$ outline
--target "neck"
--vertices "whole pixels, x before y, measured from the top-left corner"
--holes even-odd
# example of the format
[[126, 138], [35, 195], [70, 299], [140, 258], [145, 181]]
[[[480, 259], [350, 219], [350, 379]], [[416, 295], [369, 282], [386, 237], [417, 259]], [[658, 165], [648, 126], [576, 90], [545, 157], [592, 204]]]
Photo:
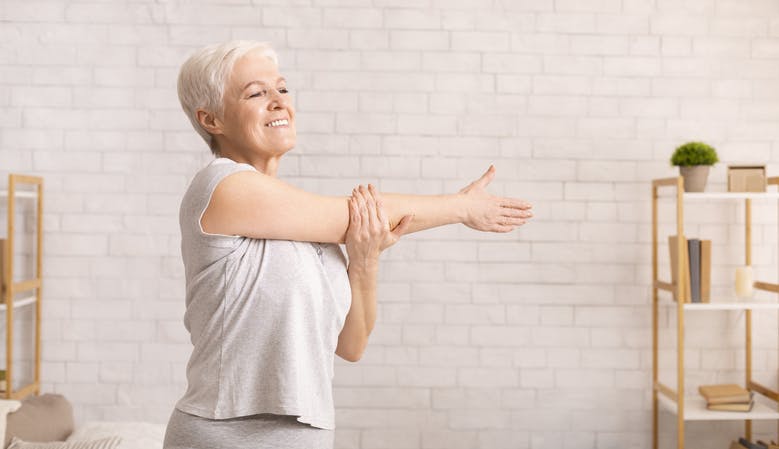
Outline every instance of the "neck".
[[227, 151], [223, 151], [219, 153], [219, 157], [223, 157], [228, 158], [236, 162], [249, 164], [262, 173], [269, 176], [277, 177], [277, 171], [281, 156], [273, 156], [251, 155], [247, 156]]

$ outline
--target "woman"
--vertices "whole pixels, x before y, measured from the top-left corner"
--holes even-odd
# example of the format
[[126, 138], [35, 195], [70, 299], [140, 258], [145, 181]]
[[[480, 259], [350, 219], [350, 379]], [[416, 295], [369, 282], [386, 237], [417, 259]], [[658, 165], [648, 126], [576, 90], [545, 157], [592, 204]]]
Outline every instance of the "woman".
[[[332, 395], [333, 353], [353, 363], [361, 359], [376, 319], [376, 283], [379, 253], [396, 242], [402, 234], [458, 222], [480, 231], [509, 232], [531, 217], [530, 205], [521, 200], [491, 196], [484, 189], [494, 176], [494, 168], [456, 194], [428, 196], [380, 193], [372, 186], [358, 186], [349, 197], [322, 196], [299, 190], [275, 177], [281, 157], [296, 145], [295, 113], [285, 80], [278, 72], [277, 57], [269, 45], [260, 42], [236, 41], [201, 48], [182, 65], [178, 85], [179, 97], [185, 113], [217, 158], [196, 174], [182, 200], [180, 212], [183, 257], [187, 289], [184, 321], [194, 347], [187, 368], [188, 389], [172, 412], [165, 438], [164, 448], [245, 448], [304, 449], [332, 448], [335, 427]], [[348, 264], [338, 244], [344, 242], [349, 257]]]

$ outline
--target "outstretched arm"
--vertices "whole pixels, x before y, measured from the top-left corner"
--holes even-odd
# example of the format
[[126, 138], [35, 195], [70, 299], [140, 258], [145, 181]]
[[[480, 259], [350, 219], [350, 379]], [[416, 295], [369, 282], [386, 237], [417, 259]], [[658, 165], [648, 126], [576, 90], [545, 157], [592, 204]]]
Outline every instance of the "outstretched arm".
[[[201, 224], [204, 231], [209, 233], [246, 236], [251, 238], [344, 243], [349, 221], [348, 197], [325, 196], [310, 193], [270, 176], [254, 171], [242, 171], [227, 176], [218, 184], [202, 217]], [[413, 215], [414, 219], [407, 233], [453, 223], [463, 223], [471, 228], [483, 231], [507, 232], [522, 224], [531, 216], [529, 203], [521, 200], [494, 196], [487, 193], [485, 189], [494, 176], [495, 170], [492, 166], [483, 176], [455, 194], [449, 195], [413, 195], [386, 193], [382, 194], [390, 225], [394, 228], [405, 215]]]
[[389, 218], [390, 226], [394, 226], [403, 215], [413, 215], [414, 219], [407, 232], [410, 233], [445, 225], [465, 222], [465, 198], [458, 194], [425, 195], [382, 192], [384, 207]]
[[508, 232], [521, 225], [532, 216], [531, 206], [528, 202], [518, 199], [499, 197], [488, 194], [485, 189], [495, 176], [495, 168], [491, 166], [483, 176], [455, 194], [445, 195], [408, 195], [382, 192], [383, 201], [387, 214], [390, 218], [390, 226], [394, 227], [404, 215], [413, 215], [414, 219], [406, 233], [414, 232], [453, 223], [462, 223], [476, 230], [496, 232]]

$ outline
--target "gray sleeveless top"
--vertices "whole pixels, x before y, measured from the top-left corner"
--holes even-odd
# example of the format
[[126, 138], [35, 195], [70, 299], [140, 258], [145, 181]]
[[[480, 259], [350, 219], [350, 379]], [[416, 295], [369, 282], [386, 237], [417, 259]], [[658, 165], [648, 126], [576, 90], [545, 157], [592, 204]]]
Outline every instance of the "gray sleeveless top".
[[211, 419], [222, 419], [264, 413], [299, 416], [298, 421], [325, 429], [335, 429], [332, 390], [334, 356], [338, 337], [351, 304], [351, 292], [346, 267], [346, 259], [339, 245], [282, 240], [257, 239], [234, 235], [209, 234], [203, 231], [200, 220], [218, 183], [228, 175], [255, 167], [218, 157], [194, 176], [182, 200], [180, 208], [181, 248], [186, 280], [186, 310], [183, 323], [190, 334], [193, 348], [187, 367], [188, 388], [175, 407], [182, 411]]

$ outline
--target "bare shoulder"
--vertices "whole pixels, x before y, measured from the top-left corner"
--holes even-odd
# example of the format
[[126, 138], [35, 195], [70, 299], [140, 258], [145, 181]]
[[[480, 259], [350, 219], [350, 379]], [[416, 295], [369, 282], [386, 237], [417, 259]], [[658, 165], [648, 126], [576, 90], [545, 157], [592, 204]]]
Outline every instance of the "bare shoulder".
[[268, 176], [256, 171], [245, 170], [229, 174], [219, 181], [213, 192], [201, 219], [201, 226], [205, 232], [209, 233], [231, 235], [240, 235], [232, 224], [236, 218], [233, 211], [238, 205], [255, 196], [260, 191]]
[[215, 188], [211, 199], [215, 199], [219, 202], [235, 200], [236, 196], [240, 197], [252, 193], [257, 190], [262, 189], [262, 185], [272, 182], [273, 178], [257, 171], [249, 170], [244, 170], [229, 174], [220, 181]]
[[277, 178], [255, 171], [242, 171], [228, 175], [218, 183], [201, 219], [201, 226], [205, 232], [229, 235], [239, 235], [252, 238], [326, 242], [342, 242], [348, 222], [348, 211], [345, 198], [323, 196], [307, 192]]

